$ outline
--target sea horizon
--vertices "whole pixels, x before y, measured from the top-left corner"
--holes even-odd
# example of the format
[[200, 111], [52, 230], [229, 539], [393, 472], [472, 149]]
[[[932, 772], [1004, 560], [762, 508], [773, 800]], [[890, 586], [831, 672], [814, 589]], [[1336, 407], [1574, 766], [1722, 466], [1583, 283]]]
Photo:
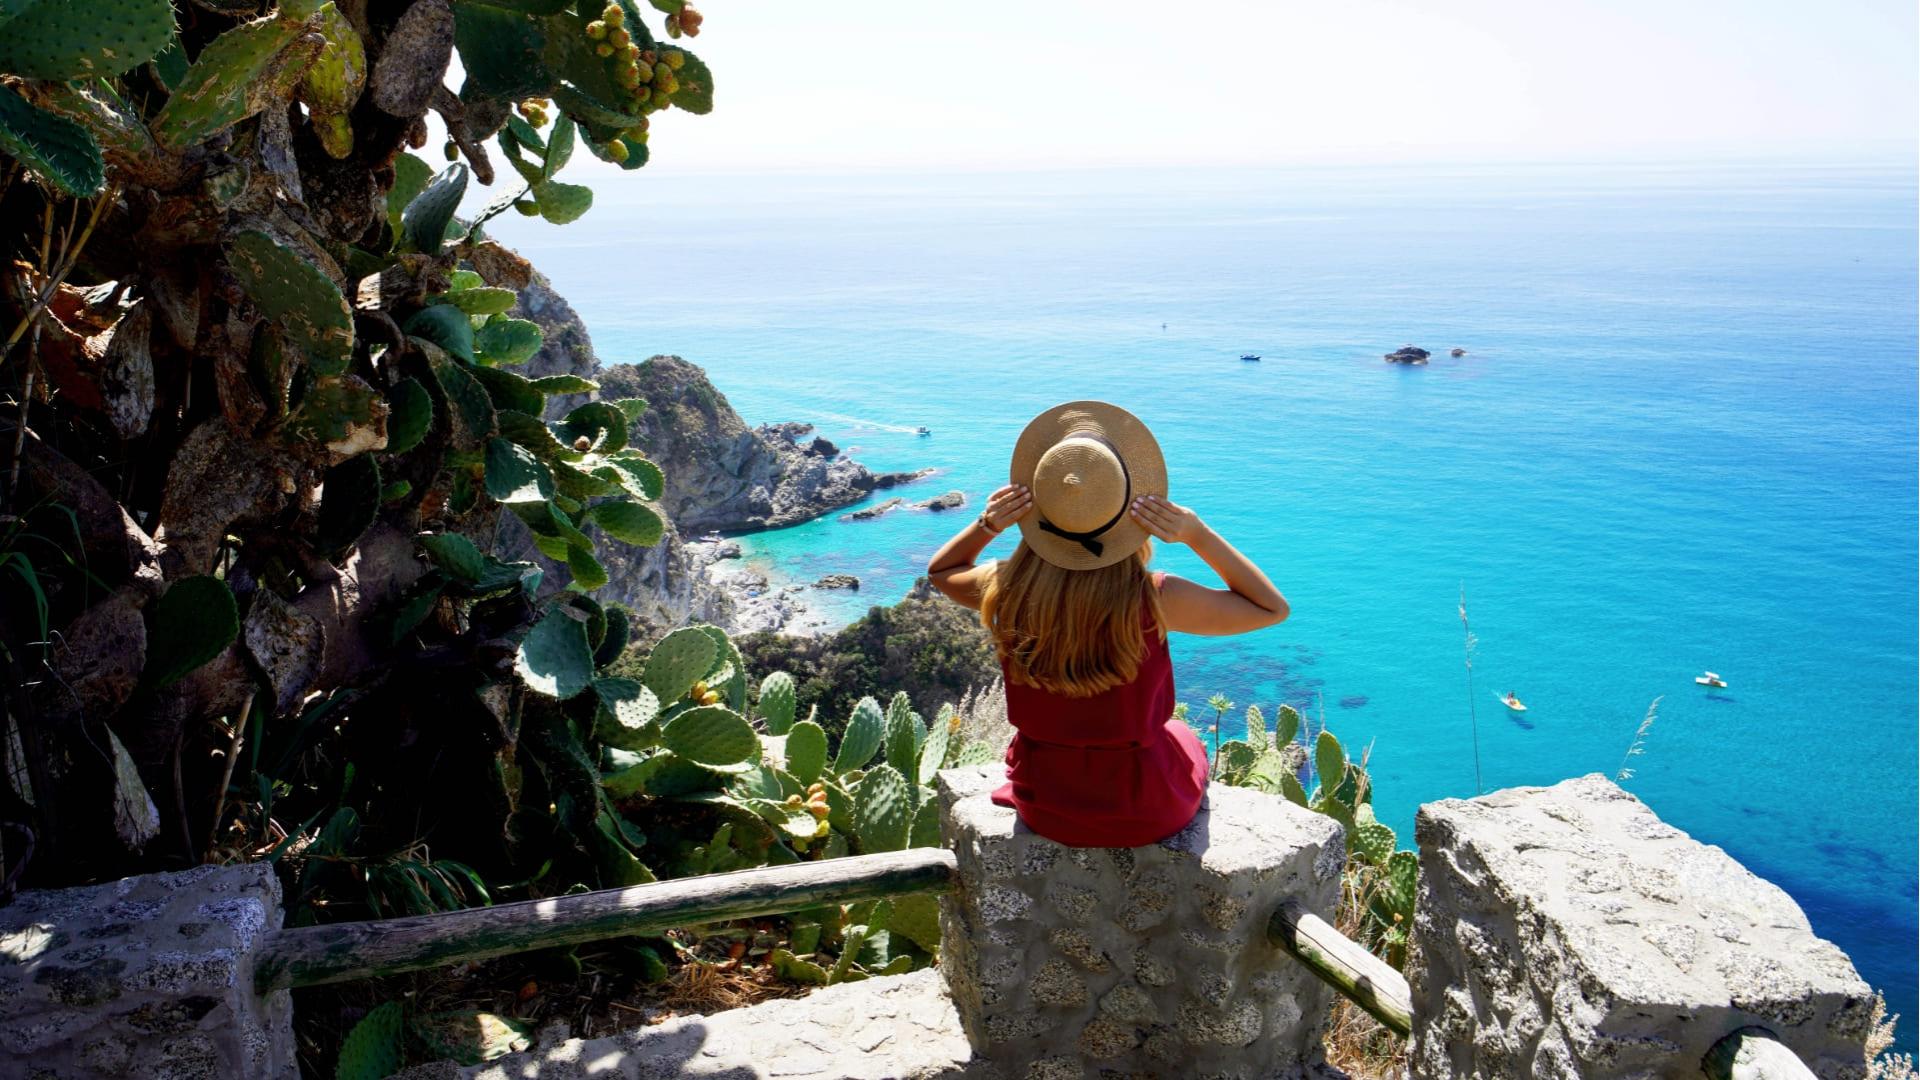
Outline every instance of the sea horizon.
[[[1663, 817], [1787, 890], [1901, 1015], [1900, 1047], [1914, 1049], [1916, 918], [1916, 508], [1914, 163], [1705, 162], [1285, 168], [630, 177], [601, 186], [589, 217], [568, 228], [501, 219], [489, 228], [532, 259], [582, 315], [605, 365], [675, 353], [703, 367], [748, 423], [806, 421], [875, 470], [935, 467], [939, 474], [897, 494], [917, 500], [960, 489], [974, 508], [1003, 479], [1013, 433], [1055, 400], [1101, 396], [1146, 418], [1167, 450], [1174, 500], [1188, 503], [1265, 567], [1295, 606], [1288, 623], [1244, 638], [1177, 641], [1178, 696], [1197, 708], [1215, 691], [1236, 701], [1223, 729], [1236, 736], [1245, 705], [1295, 704], [1371, 757], [1380, 815], [1409, 847], [1418, 803], [1597, 772], [1615, 777]], [[747, 557], [797, 580], [853, 572], [863, 589], [819, 600], [841, 622], [896, 599], [966, 512], [897, 512], [869, 522], [816, 521], [743, 539]], [[1207, 581], [1190, 552], [1160, 550], [1156, 564]], [[1433, 350], [1424, 368], [1382, 363], [1403, 342]], [[1653, 701], [1658, 715], [1639, 756], [1625, 753]], [[1460, 592], [1476, 639], [1469, 690]], [[1494, 696], [1511, 688], [1531, 707], [1509, 715]], [[1722, 692], [1692, 682], [1706, 668], [1728, 677]]]

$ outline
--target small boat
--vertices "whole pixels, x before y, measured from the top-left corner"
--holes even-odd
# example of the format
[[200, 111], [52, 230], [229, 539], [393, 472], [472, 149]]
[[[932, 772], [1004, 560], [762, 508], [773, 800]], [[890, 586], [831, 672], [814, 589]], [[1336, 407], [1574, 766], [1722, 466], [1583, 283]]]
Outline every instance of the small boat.
[[1261, 360], [1261, 356], [1257, 354], [1243, 354], [1239, 357], [1242, 361], [1251, 362], [1258, 362]]
[[924, 437], [930, 436], [931, 432], [929, 428], [925, 426], [920, 426], [915, 429], [915, 433], [919, 436]]
[[1521, 713], [1528, 711], [1526, 707], [1512, 691], [1505, 695], [1496, 695], [1497, 699], [1512, 712]]
[[1716, 688], [1726, 688], [1728, 684], [1720, 675], [1707, 670], [1701, 675], [1696, 677], [1694, 681], [1700, 685]]

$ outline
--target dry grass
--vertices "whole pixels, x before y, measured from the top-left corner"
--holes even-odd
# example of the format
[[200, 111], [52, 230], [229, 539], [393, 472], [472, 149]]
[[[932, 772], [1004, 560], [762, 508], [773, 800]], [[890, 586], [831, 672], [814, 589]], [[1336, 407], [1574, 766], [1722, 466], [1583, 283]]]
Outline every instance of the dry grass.
[[1011, 741], [1014, 732], [1007, 718], [1004, 680], [997, 677], [992, 683], [972, 690], [962, 697], [955, 710], [956, 727], [952, 734], [955, 746], [977, 742], [984, 743], [995, 751], [996, 755], [1003, 753]]
[[[1356, 1080], [1396, 1080], [1405, 1075], [1407, 1060], [1407, 1042], [1382, 1025], [1363, 1009], [1337, 994], [1323, 1045], [1328, 1062]], [[1349, 880], [1343, 880], [1341, 902], [1333, 920], [1336, 928], [1349, 939], [1360, 940], [1366, 915], [1364, 902]]]
[[1871, 1019], [1871, 1029], [1867, 1042], [1867, 1080], [1915, 1080], [1920, 1077], [1912, 1055], [1887, 1053], [1895, 1038], [1895, 1024], [1899, 1015], [1887, 1016], [1884, 997], [1876, 990], [1874, 1007]]

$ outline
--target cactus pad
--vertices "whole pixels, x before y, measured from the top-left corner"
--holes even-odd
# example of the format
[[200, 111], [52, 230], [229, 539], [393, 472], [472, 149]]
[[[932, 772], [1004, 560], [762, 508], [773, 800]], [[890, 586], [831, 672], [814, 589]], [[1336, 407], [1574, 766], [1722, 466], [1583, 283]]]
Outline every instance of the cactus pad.
[[818, 725], [810, 721], [803, 721], [792, 726], [786, 737], [786, 757], [787, 769], [801, 784], [811, 784], [819, 779], [827, 758], [827, 739], [824, 730]]
[[915, 777], [920, 784], [931, 784], [937, 772], [943, 767], [949, 744], [951, 729], [944, 714], [932, 723], [920, 748]]
[[916, 791], [917, 805], [909, 835], [909, 847], [937, 847], [941, 845], [939, 808], [932, 789], [923, 786]]
[[471, 364], [477, 363], [473, 328], [467, 318], [457, 310], [444, 305], [430, 305], [417, 312], [406, 321], [403, 328], [408, 335], [431, 342], [452, 355]]
[[344, 1078], [386, 1077], [400, 1069], [403, 1045], [402, 1007], [399, 1001], [389, 1001], [368, 1012], [347, 1035], [340, 1046], [336, 1076]]
[[489, 396], [471, 373], [471, 369], [430, 341], [421, 346], [427, 354], [437, 382], [448, 400], [450, 417], [454, 420], [455, 446], [461, 449], [477, 449], [493, 432], [495, 425], [495, 409]]
[[477, 365], [471, 369], [474, 376], [484, 386], [498, 410], [510, 410], [535, 415], [543, 411], [545, 403], [544, 395], [532, 386], [531, 380], [515, 373]]
[[[304, 25], [269, 14], [226, 31], [203, 48], [152, 123], [153, 135], [162, 145], [175, 150], [184, 149], [262, 109], [273, 84], [289, 64], [298, 65], [300, 49], [289, 48], [302, 36]], [[316, 57], [324, 42], [315, 34], [306, 57]]]
[[386, 446], [387, 405], [369, 385], [354, 375], [326, 375], [313, 380], [299, 406], [288, 419], [287, 430], [296, 437], [322, 443], [334, 454], [344, 458]]
[[525, 362], [538, 352], [544, 342], [544, 336], [539, 326], [531, 321], [496, 315], [473, 333], [474, 339], [473, 348], [479, 360], [490, 366], [512, 366]]
[[466, 190], [468, 178], [468, 168], [463, 162], [454, 162], [431, 181], [424, 190], [407, 205], [402, 216], [401, 233], [408, 245], [414, 250], [430, 255], [438, 255], [442, 248], [450, 222]]
[[430, 396], [418, 380], [408, 377], [394, 386], [388, 397], [389, 414], [387, 427], [388, 437], [387, 452], [396, 454], [404, 453], [418, 445], [430, 427], [433, 419], [433, 408]]
[[12, 0], [1, 8], [11, 17], [2, 19], [6, 32], [0, 36], [0, 72], [53, 81], [112, 77], [144, 63], [165, 49], [176, 28], [169, 0]]
[[783, 671], [775, 671], [764, 678], [759, 689], [758, 708], [761, 716], [766, 720], [768, 731], [774, 735], [788, 734], [793, 727], [797, 704], [795, 683], [790, 675]]
[[859, 699], [843, 735], [834, 766], [835, 773], [842, 773], [865, 766], [880, 748], [885, 735], [885, 719], [877, 702], [870, 696]]
[[313, 536], [314, 545], [318, 550], [330, 554], [351, 546], [374, 521], [381, 501], [381, 475], [376, 461], [371, 453], [362, 453], [328, 469], [324, 478], [321, 504]]
[[606, 608], [606, 632], [600, 644], [596, 646], [594, 659], [596, 668], [604, 668], [619, 658], [625, 650], [631, 639], [631, 618], [627, 609], [617, 604]]
[[1348, 851], [1350, 855], [1366, 862], [1378, 865], [1386, 863], [1394, 851], [1397, 840], [1396, 833], [1388, 826], [1375, 820], [1357, 821], [1348, 835]]
[[1346, 779], [1346, 756], [1337, 738], [1323, 729], [1315, 740], [1314, 759], [1318, 780], [1324, 792], [1332, 793]]
[[675, 753], [693, 762], [712, 765], [730, 765], [749, 760], [759, 752], [759, 742], [749, 723], [737, 713], [722, 706], [713, 705], [694, 708], [681, 713], [666, 724], [663, 734], [665, 745]]
[[685, 697], [695, 682], [712, 669], [717, 653], [713, 640], [699, 629], [689, 627], [672, 631], [660, 640], [649, 655], [641, 679], [652, 690], [663, 705], [671, 704]]
[[0, 149], [66, 194], [77, 197], [89, 197], [99, 192], [104, 184], [104, 161], [99, 144], [90, 132], [72, 120], [39, 109], [26, 101], [10, 87], [0, 87]]
[[236, 639], [240, 626], [235, 600], [225, 581], [205, 575], [186, 578], [171, 585], [154, 606], [149, 623], [146, 658], [141, 676], [143, 686], [164, 689], [219, 655]]
[[596, 475], [605, 475], [605, 470], [612, 469], [620, 474], [622, 486], [637, 497], [650, 500], [658, 500], [664, 492], [664, 474], [658, 465], [647, 459], [638, 450], [624, 449], [607, 457], [607, 464], [595, 470]]
[[1301, 719], [1300, 713], [1291, 705], [1282, 705], [1276, 714], [1274, 736], [1276, 746], [1284, 746], [1295, 741], [1298, 735]]
[[571, 698], [589, 685], [593, 675], [592, 659], [584, 624], [568, 606], [556, 605], [548, 610], [526, 635], [517, 652], [514, 669], [528, 687], [538, 693], [558, 699]]
[[336, 375], [345, 371], [352, 353], [354, 339], [351, 312], [339, 288], [318, 267], [261, 231], [247, 230], [235, 236], [229, 248], [229, 266], [257, 308], [276, 325], [288, 345], [304, 355], [311, 370], [320, 375]]
[[648, 749], [660, 743], [661, 731], [658, 721], [659, 703], [650, 690], [635, 680], [622, 678], [601, 678], [594, 681], [593, 686], [601, 706], [596, 732], [605, 744], [629, 750]]
[[1370, 908], [1379, 919], [1391, 927], [1397, 922], [1404, 928], [1411, 922], [1417, 897], [1418, 857], [1413, 851], [1395, 851], [1387, 860], [1383, 871], [1376, 880], [1376, 888]]
[[[436, 302], [448, 304], [469, 315], [491, 315], [505, 312], [511, 309], [517, 297], [513, 290], [486, 286], [479, 286], [454, 290], [439, 297]], [[588, 383], [587, 389], [592, 389], [594, 384]], [[559, 378], [576, 378], [571, 376], [562, 376]]]
[[898, 692], [890, 702], [885, 715], [886, 726], [884, 739], [885, 761], [903, 775], [918, 779], [918, 750], [926, 732], [919, 718], [911, 708], [910, 701], [904, 692]]
[[525, 449], [507, 439], [496, 437], [488, 441], [485, 452], [485, 484], [489, 496], [504, 504], [545, 501], [552, 498], [554, 489], [552, 477], [546, 466]]
[[543, 394], [551, 395], [581, 393], [591, 392], [598, 389], [598, 384], [590, 380], [569, 374], [560, 374], [532, 380], [533, 386]]
[[1303, 786], [1295, 775], [1290, 771], [1282, 774], [1280, 778], [1280, 793], [1287, 799], [1304, 808], [1309, 805], [1307, 796]]
[[590, 441], [590, 452], [609, 455], [623, 449], [626, 445], [629, 422], [619, 409], [605, 402], [596, 401], [583, 404], [572, 410], [556, 426], [563, 442], [585, 437]]
[[[363, 43], [356, 30], [332, 1], [318, 6], [311, 24], [326, 39], [320, 53], [301, 79], [296, 95], [306, 106], [314, 122], [315, 132], [324, 150], [337, 160], [351, 156], [353, 144], [352, 129], [347, 116], [359, 98], [366, 81], [367, 60]], [[290, 14], [283, 1], [282, 15]]]
[[467, 591], [480, 596], [523, 585], [530, 593], [533, 587], [526, 584], [530, 576], [537, 583], [539, 571], [532, 563], [502, 561], [481, 553], [467, 537], [451, 532], [423, 535], [418, 539], [429, 557], [441, 571], [463, 585]]
[[940, 939], [939, 909], [937, 896], [930, 893], [920, 893], [891, 897], [891, 910], [886, 920], [886, 928], [892, 934], [905, 938], [929, 953], [938, 953]]
[[640, 503], [622, 500], [615, 500], [596, 504], [588, 510], [587, 517], [612, 536], [631, 545], [652, 546], [660, 541], [664, 531], [664, 523], [658, 514], [650, 508]]
[[882, 764], [867, 773], [860, 782], [856, 796], [855, 832], [864, 853], [900, 850], [906, 846], [913, 817], [912, 791], [904, 777], [890, 765]]

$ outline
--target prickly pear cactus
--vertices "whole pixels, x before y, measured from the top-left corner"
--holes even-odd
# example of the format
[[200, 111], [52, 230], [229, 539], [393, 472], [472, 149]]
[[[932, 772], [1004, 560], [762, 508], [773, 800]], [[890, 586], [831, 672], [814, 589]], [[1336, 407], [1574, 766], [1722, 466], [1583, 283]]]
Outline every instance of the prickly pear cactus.
[[819, 725], [810, 721], [802, 721], [793, 725], [786, 735], [785, 751], [787, 770], [801, 784], [811, 784], [820, 778], [827, 761], [827, 736]]
[[886, 722], [884, 742], [885, 760], [904, 776], [918, 778], [918, 756], [921, 742], [925, 737], [925, 729], [919, 716], [912, 710], [909, 698], [904, 692], [897, 692], [890, 701], [885, 717]]
[[143, 64], [165, 49], [176, 27], [169, 0], [10, 0], [0, 12], [0, 71], [30, 78], [60, 81], [114, 76]]
[[834, 772], [841, 773], [864, 767], [881, 747], [885, 732], [885, 718], [877, 702], [871, 696], [860, 699], [844, 732], [834, 766]]
[[796, 689], [792, 676], [782, 670], [767, 675], [760, 685], [758, 704], [760, 715], [766, 720], [768, 731], [776, 735], [788, 734], [793, 725], [797, 704]]
[[298, 98], [306, 105], [316, 135], [324, 150], [335, 159], [349, 158], [353, 149], [353, 131], [348, 115], [359, 99], [367, 77], [367, 61], [364, 46], [357, 32], [331, 1], [319, 6], [312, 19], [312, 26], [325, 40], [320, 53], [299, 83]]
[[67, 194], [78, 197], [89, 197], [99, 192], [104, 185], [105, 164], [98, 141], [87, 129], [67, 118], [42, 110], [29, 103], [10, 87], [0, 86], [0, 149]]
[[906, 847], [914, 811], [912, 791], [904, 777], [890, 765], [883, 764], [867, 772], [860, 782], [856, 796], [856, 813], [855, 830], [863, 851], [868, 853], [897, 850]]
[[318, 56], [325, 42], [317, 33], [302, 44], [305, 25], [269, 14], [226, 31], [202, 50], [151, 124], [154, 137], [164, 147], [180, 151], [265, 109], [273, 88], [291, 72], [297, 80]]
[[669, 633], [656, 644], [647, 659], [642, 680], [662, 703], [676, 702], [685, 697], [699, 679], [712, 668], [717, 651], [711, 638], [696, 628], [682, 628]]
[[229, 263], [233, 273], [261, 313], [274, 323], [288, 344], [304, 355], [311, 370], [323, 376], [344, 373], [354, 345], [352, 314], [338, 287], [318, 267], [262, 231], [248, 230], [235, 235], [229, 247]]
[[749, 760], [759, 752], [759, 743], [749, 723], [737, 713], [723, 706], [709, 705], [690, 709], [677, 715], [664, 726], [663, 739], [669, 749], [687, 760], [706, 765], [730, 765]]

